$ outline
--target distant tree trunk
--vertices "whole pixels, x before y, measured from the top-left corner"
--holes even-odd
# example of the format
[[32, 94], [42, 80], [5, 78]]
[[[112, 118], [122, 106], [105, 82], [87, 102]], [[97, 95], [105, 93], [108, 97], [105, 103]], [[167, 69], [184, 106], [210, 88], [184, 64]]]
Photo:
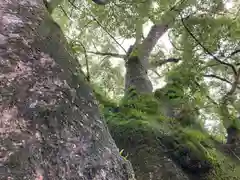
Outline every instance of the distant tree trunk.
[[131, 89], [135, 89], [138, 93], [152, 93], [152, 89], [153, 90], [152, 84], [148, 76], [147, 69], [141, 62], [137, 56], [133, 56], [128, 59], [127, 60], [125, 64], [126, 69], [125, 82], [125, 96], [126, 96], [130, 93]]
[[233, 126], [231, 126], [227, 128], [227, 144], [235, 144], [240, 142], [240, 134], [239, 130], [235, 127]]
[[148, 35], [143, 41], [141, 45], [136, 44], [136, 45], [130, 47], [128, 51], [128, 55], [127, 56], [125, 65], [126, 69], [125, 82], [125, 94], [126, 96], [133, 87], [138, 93], [152, 93], [153, 88], [150, 80], [148, 76], [149, 60], [150, 54], [160, 37], [167, 31], [168, 27], [169, 26], [164, 24], [161, 24], [157, 25], [153, 25]]
[[42, 0], [2, 0], [0, 3], [0, 139], [0, 179], [24, 179], [47, 180], [73, 179], [86, 180], [99, 180], [103, 179], [124, 180], [133, 179], [133, 173], [130, 163], [121, 157], [115, 143], [111, 137], [104, 121], [100, 116], [97, 104], [93, 96], [92, 91], [85, 79], [76, 59], [72, 58], [65, 39], [58, 25], [54, 23], [46, 9]]
[[151, 28], [146, 38], [145, 38], [139, 45], [136, 38], [136, 44], [130, 47], [128, 51], [127, 58], [125, 59], [126, 63], [125, 64], [126, 68], [125, 83], [125, 96], [126, 98], [133, 88], [139, 93], [152, 93], [153, 88], [150, 80], [148, 76], [147, 72], [149, 68], [149, 58], [152, 51], [156, 44], [163, 34], [167, 32], [169, 28], [171, 28], [180, 12], [186, 7], [195, 2], [188, 1], [181, 1], [175, 5], [175, 6], [164, 13], [160, 21], [155, 23]]

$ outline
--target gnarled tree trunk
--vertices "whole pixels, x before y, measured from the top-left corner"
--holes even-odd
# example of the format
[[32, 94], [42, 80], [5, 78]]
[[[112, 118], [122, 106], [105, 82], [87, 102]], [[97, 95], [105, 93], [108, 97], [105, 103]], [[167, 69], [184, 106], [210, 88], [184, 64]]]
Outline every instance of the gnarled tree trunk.
[[100, 116], [97, 104], [92, 94], [91, 89], [84, 79], [84, 75], [79, 68], [78, 63], [70, 54], [66, 42], [58, 25], [54, 23], [46, 9], [42, 0], [2, 0], [0, 4], [0, 101], [0, 167], [1, 179], [50, 179], [48, 180], [71, 179], [88, 180], [92, 179], [125, 180], [133, 178], [133, 174], [130, 163], [126, 161], [119, 155], [119, 151], [109, 133], [104, 121]]

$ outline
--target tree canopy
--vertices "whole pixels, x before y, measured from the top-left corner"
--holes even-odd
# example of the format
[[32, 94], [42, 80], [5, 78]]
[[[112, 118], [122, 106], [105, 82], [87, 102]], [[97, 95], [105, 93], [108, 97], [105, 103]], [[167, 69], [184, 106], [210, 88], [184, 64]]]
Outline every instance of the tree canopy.
[[[240, 35], [239, 28], [240, 23], [239, 14], [239, 3], [236, 1], [192, 1], [184, 0], [180, 1], [148, 0], [140, 2], [138, 1], [110, 1], [106, 6], [100, 6], [82, 1], [65, 1], [55, 10], [53, 15], [64, 31], [73, 50], [85, 70], [86, 74], [90, 77], [90, 81], [103, 91], [106, 96], [119, 101], [123, 95], [124, 89], [124, 60], [127, 55], [128, 48], [136, 43], [141, 44], [147, 37], [151, 36], [151, 28], [155, 25], [165, 25], [167, 28], [154, 45], [153, 50], [149, 57], [149, 62], [148, 73], [151, 80], [154, 85], [154, 89], [161, 87], [175, 77], [179, 78], [177, 88], [184, 93], [184, 98], [189, 100], [200, 109], [199, 119], [203, 120], [206, 127], [212, 132], [225, 137], [222, 126], [228, 124], [229, 119], [238, 117], [239, 109], [239, 53], [240, 49], [239, 44]], [[224, 109], [228, 111], [223, 113], [221, 109]]]
[[[0, 20], [4, 28], [0, 28], [0, 48], [7, 49], [5, 54], [0, 50], [0, 64], [2, 75], [0, 75], [1, 101], [0, 109], [2, 129], [5, 133], [1, 143], [5, 152], [3, 160], [5, 177], [10, 177], [7, 169], [13, 169], [11, 177], [31, 178], [36, 176], [39, 180], [44, 177], [64, 178], [113, 179], [135, 179], [129, 159], [138, 180], [152, 179], [157, 180], [219, 180], [234, 180], [240, 178], [240, 28], [240, 2], [236, 0], [120, 0], [50, 0], [36, 1], [36, 5], [28, 0], [22, 3], [12, 0], [1, 5], [5, 16], [17, 11], [13, 2], [17, 3], [21, 10], [17, 13], [22, 19], [22, 24], [15, 21]], [[25, 147], [19, 139], [29, 142], [28, 155], [21, 157]], [[30, 168], [34, 169], [25, 177], [24, 173]], [[13, 22], [14, 27], [4, 26]], [[5, 41], [6, 37], [15, 41]], [[6, 115], [16, 113], [10, 118]], [[13, 93], [10, 97], [6, 92]]]

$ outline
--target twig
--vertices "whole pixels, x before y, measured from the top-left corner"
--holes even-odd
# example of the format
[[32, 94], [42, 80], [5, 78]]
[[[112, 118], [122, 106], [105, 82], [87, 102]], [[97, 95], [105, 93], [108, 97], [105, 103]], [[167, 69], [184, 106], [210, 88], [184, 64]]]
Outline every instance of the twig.
[[151, 70], [160, 78], [162, 78], [162, 76], [155, 70]]
[[233, 56], [238, 53], [240, 53], [240, 49], [238, 49], [234, 51], [227, 57], [229, 58]]
[[[109, 35], [120, 48], [126, 53], [128, 52], [123, 48], [123, 46], [113, 37], [114, 36], [110, 34], [107, 29], [103, 26], [102, 25], [94, 16], [91, 11], [87, 8], [86, 8], [90, 13], [91, 16], [96, 23]], [[69, 0], [68, 1], [75, 9], [79, 9], [79, 7], [77, 6]]]
[[[235, 80], [232, 85], [230, 90], [222, 97], [220, 106], [221, 112], [222, 117], [226, 119], [228, 120], [226, 121], [230, 121], [231, 117], [231, 115], [227, 106], [230, 99], [229, 98], [233, 95], [236, 90], [239, 83], [240, 75], [240, 67], [237, 72], [237, 75], [235, 76]], [[225, 124], [224, 126], [226, 127]]]
[[68, 19], [71, 20], [64, 8], [60, 5], [60, 8]]
[[109, 35], [120, 48], [126, 53], [127, 53], [127, 52], [123, 46], [113, 37], [114, 36], [110, 34], [105, 28], [106, 27], [103, 27], [99, 21], [91, 14], [92, 17], [94, 21], [96, 21], [97, 24]]
[[232, 82], [224, 78], [217, 75], [211, 74], [206, 74], [202, 76], [206, 77], [215, 78], [217, 79], [225, 82], [232, 85]]
[[[223, 81], [231, 85], [232, 85], [234, 84], [230, 81], [224, 78], [217, 75], [211, 74], [206, 74], [202, 76], [206, 77], [215, 78], [219, 80]], [[240, 89], [240, 85], [239, 87], [238, 84], [236, 88]]]

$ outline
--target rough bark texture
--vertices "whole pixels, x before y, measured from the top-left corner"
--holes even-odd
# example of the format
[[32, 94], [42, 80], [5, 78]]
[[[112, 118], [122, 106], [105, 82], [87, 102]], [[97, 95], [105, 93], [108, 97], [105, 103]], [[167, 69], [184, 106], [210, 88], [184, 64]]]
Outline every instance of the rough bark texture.
[[125, 65], [126, 69], [125, 82], [125, 93], [127, 96], [129, 89], [133, 88], [139, 93], [152, 93], [153, 87], [151, 82], [148, 76], [149, 62], [149, 58], [150, 54], [160, 37], [167, 31], [168, 27], [167, 25], [161, 25], [153, 25], [147, 37], [146, 37], [141, 45], [139, 45], [138, 49], [139, 49], [136, 55], [131, 55], [132, 51], [133, 51], [135, 50], [133, 49], [138, 47], [131, 46], [128, 53], [127, 58]]
[[[142, 93], [151, 93], [153, 89], [152, 84], [147, 74], [148, 69], [150, 68], [149, 65], [149, 58], [152, 51], [158, 41], [164, 33], [168, 31], [168, 29], [172, 27], [176, 18], [181, 11], [186, 7], [191, 4], [195, 2], [196, 1], [192, 1], [186, 0], [188, 1], [181, 1], [174, 6], [174, 8], [172, 8], [165, 12], [162, 16], [160, 21], [152, 26], [147, 36], [143, 41], [141, 44], [135, 44], [135, 47], [130, 47], [128, 52], [127, 55], [125, 66], [126, 66], [125, 85], [125, 97], [129, 93], [128, 89], [134, 88], [137, 92]], [[134, 51], [133, 55], [131, 54], [132, 50]], [[174, 10], [177, 9], [178, 11]]]
[[125, 93], [126, 97], [129, 93], [129, 89], [130, 91], [133, 87], [138, 93], [151, 93], [153, 88], [150, 80], [147, 73], [147, 67], [143, 66], [138, 57], [134, 56], [132, 58], [131, 56], [125, 64], [126, 69], [125, 82]]
[[157, 43], [158, 41], [165, 32], [169, 29], [168, 24], [166, 24], [162, 23], [164, 24], [160, 24], [154, 25], [152, 26], [150, 31], [149, 31], [148, 35], [144, 40], [141, 46], [140, 57], [142, 64], [147, 68], [149, 68], [149, 57], [153, 49]]
[[226, 146], [227, 144], [229, 149], [230, 147], [231, 153], [234, 153], [238, 158], [240, 155], [240, 130], [233, 126], [229, 126], [231, 127], [227, 128], [227, 139]]
[[42, 179], [47, 180], [71, 179], [88, 180], [92, 179], [99, 180], [125, 180], [133, 178], [133, 175], [130, 163], [122, 158], [114, 142], [109, 133], [105, 123], [99, 114], [98, 107], [91, 90], [84, 79], [76, 60], [71, 56], [60, 28], [54, 23], [41, 0], [1, 0], [0, 5], [0, 125], [0, 179], [34, 179], [38, 180]]

